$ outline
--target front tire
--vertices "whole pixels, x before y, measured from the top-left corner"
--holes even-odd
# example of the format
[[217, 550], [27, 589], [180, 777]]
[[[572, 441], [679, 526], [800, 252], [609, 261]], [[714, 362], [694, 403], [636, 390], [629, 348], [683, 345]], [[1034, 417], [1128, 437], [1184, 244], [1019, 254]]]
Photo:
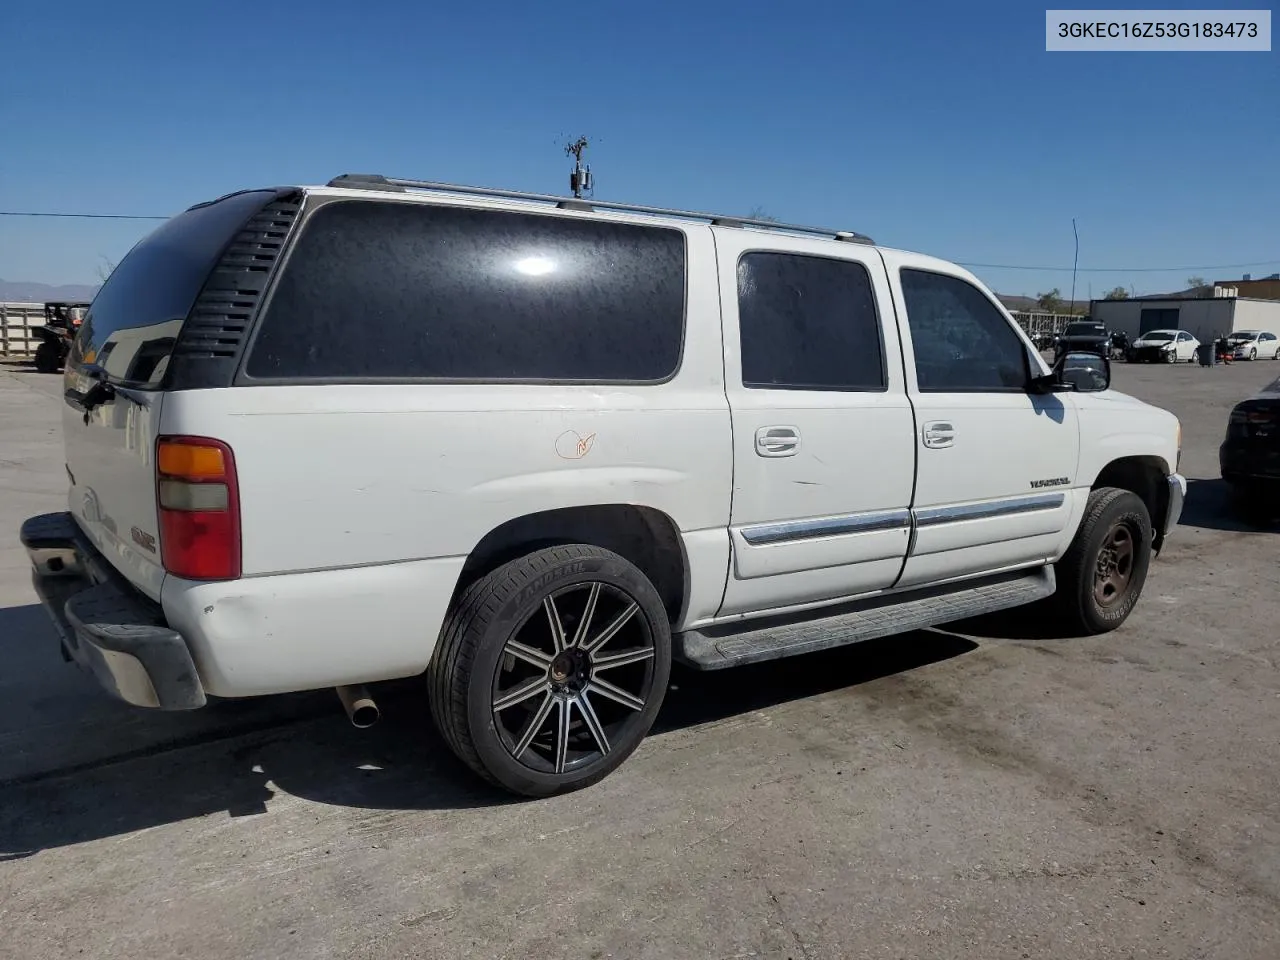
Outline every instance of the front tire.
[[1148, 571], [1152, 552], [1152, 528], [1150, 515], [1144, 502], [1132, 492], [1117, 488], [1101, 488], [1091, 492], [1080, 528], [1067, 552], [1056, 566], [1058, 585], [1056, 597], [1061, 613], [1073, 629], [1084, 635], [1096, 635], [1114, 630], [1124, 623], [1140, 597]]
[[1257, 352], [1256, 348], [1251, 348], [1249, 352], [1248, 358], [1251, 362], [1257, 359]]
[[582, 788], [598, 782], [624, 762], [650, 730], [663, 700], [670, 675], [672, 642], [667, 612], [654, 586], [640, 570], [618, 554], [594, 546], [575, 544], [542, 549], [506, 564], [471, 585], [452, 609], [427, 672], [430, 704], [436, 726], [455, 754], [479, 775], [513, 793], [539, 798]]

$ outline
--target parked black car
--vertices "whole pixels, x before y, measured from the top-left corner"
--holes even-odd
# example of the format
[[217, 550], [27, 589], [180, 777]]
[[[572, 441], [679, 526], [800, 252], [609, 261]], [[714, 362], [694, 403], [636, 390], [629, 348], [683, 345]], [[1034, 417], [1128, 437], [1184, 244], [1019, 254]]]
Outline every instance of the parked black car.
[[1068, 324], [1064, 331], [1057, 339], [1055, 345], [1055, 359], [1069, 353], [1094, 353], [1107, 358], [1110, 352], [1111, 338], [1104, 324], [1092, 321], [1081, 321]]
[[1220, 471], [1222, 477], [1231, 488], [1234, 502], [1242, 511], [1253, 517], [1272, 519], [1280, 512], [1277, 508], [1277, 495], [1280, 491], [1280, 377], [1257, 393], [1237, 404], [1231, 412], [1224, 441], [1220, 448]]

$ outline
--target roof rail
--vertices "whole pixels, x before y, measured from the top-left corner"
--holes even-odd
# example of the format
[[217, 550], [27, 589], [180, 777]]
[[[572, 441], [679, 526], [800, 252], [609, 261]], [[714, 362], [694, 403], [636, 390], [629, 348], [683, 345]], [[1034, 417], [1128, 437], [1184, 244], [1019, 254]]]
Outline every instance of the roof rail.
[[402, 192], [409, 190], [430, 190], [464, 195], [533, 201], [553, 204], [562, 209], [589, 210], [600, 209], [706, 221], [714, 225], [735, 227], [750, 226], [780, 231], [822, 236], [846, 242], [873, 244], [872, 238], [855, 232], [777, 222], [777, 221], [598, 200], [572, 200], [558, 196], [509, 190], [388, 177], [376, 174], [343, 174], [329, 181], [328, 186], [357, 189]]

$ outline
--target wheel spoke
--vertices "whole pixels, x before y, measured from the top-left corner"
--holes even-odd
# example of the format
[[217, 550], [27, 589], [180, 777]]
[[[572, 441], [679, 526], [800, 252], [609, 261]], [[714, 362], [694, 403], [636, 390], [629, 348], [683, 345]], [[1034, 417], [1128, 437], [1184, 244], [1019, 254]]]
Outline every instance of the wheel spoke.
[[642, 710], [644, 706], [644, 701], [637, 697], [599, 678], [593, 678], [586, 687], [587, 692], [601, 695], [633, 710], [638, 711]]
[[541, 651], [515, 640], [509, 640], [503, 651], [534, 666], [540, 667], [545, 670], [549, 668], [553, 658]]
[[513, 751], [514, 758], [518, 760], [528, 748], [530, 744], [545, 722], [554, 704], [554, 696], [548, 691], [534, 716], [530, 719]]
[[635, 614], [638, 610], [638, 604], [633, 601], [596, 637], [583, 647], [590, 654], [602, 647], [618, 633]]
[[624, 666], [653, 658], [655, 654], [653, 647], [646, 647], [627, 650], [593, 659], [592, 664], [594, 671], [599, 671]]
[[589, 594], [580, 620], [577, 626], [571, 643], [572, 647], [581, 647], [586, 639], [598, 600], [600, 594], [601, 586], [600, 582], [593, 582], [590, 587]]
[[567, 757], [571, 709], [573, 701], [569, 699], [560, 699], [558, 703], [558, 722], [555, 755], [555, 773], [560, 774], [564, 772]]
[[539, 677], [509, 692], [495, 701], [492, 707], [495, 713], [505, 710], [512, 706], [521, 703], [542, 692], [551, 690], [544, 676]]
[[555, 652], [560, 654], [566, 647], [566, 643], [564, 629], [553, 596], [549, 595], [543, 599], [543, 606], [547, 616], [553, 640]]
[[586, 725], [594, 738], [601, 754], [607, 755], [610, 749], [608, 740], [598, 716], [585, 691], [577, 699], [577, 705]]

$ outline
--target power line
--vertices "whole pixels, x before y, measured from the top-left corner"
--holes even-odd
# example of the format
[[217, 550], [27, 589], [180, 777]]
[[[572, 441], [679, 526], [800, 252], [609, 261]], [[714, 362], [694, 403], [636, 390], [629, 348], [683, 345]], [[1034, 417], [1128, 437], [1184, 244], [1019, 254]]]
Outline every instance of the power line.
[[[1268, 266], [1280, 264], [1280, 260], [1255, 260], [1250, 264], [1203, 264], [1196, 266], [1082, 266], [1079, 273], [1086, 274], [1166, 274], [1177, 273], [1181, 270], [1233, 270], [1247, 266]], [[1045, 270], [1071, 274], [1071, 266], [1026, 266], [1022, 264], [967, 264], [962, 260], [955, 260], [961, 266], [976, 266], [990, 270]]]
[[74, 213], [38, 212], [20, 211], [0, 211], [0, 216], [19, 217], [39, 217], [62, 218], [97, 219], [140, 220], [166, 220], [171, 218], [164, 216], [130, 215], [120, 214]]
[[[1081, 273], [1108, 272], [1113, 273], [1149, 273], [1222, 270], [1280, 265], [1280, 260], [1272, 260], [1229, 264], [1176, 266], [1172, 267], [1078, 268]], [[168, 220], [167, 216], [120, 214], [68, 213], [37, 211], [0, 211], [0, 216], [13, 217], [36, 217], [82, 219], [149, 220]], [[960, 265], [969, 268], [1016, 270], [1050, 272], [1072, 272], [1073, 267], [981, 263], [954, 261]]]

